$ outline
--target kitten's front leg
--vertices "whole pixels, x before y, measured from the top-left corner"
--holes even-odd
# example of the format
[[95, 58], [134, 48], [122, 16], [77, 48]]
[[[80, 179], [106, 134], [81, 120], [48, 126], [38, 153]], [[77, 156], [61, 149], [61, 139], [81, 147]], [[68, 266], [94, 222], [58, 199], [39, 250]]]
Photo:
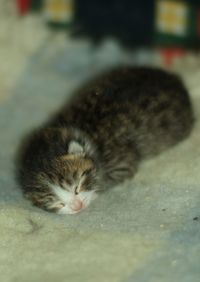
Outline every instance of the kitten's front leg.
[[117, 185], [123, 182], [128, 179], [132, 178], [134, 176], [138, 169], [139, 162], [140, 160], [139, 155], [136, 150], [133, 150], [131, 146], [131, 151], [129, 146], [129, 148], [121, 147], [118, 151], [113, 153], [111, 158], [107, 158], [104, 164], [105, 177], [105, 181], [106, 179], [108, 185], [113, 186]]
[[114, 186], [124, 182], [124, 181], [133, 177], [135, 177], [134, 176], [138, 169], [138, 162], [133, 163], [128, 163], [125, 165], [120, 165], [120, 163], [117, 165], [107, 170], [106, 175], [106, 179], [107, 185], [112, 186]]

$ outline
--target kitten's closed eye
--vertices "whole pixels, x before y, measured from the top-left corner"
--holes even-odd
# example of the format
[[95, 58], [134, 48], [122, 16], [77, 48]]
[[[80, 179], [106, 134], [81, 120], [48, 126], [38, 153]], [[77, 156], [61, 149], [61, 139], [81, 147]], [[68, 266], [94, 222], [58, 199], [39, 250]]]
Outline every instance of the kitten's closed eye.
[[72, 186], [73, 182], [71, 179], [65, 179], [65, 184], [66, 182], [67, 186]]
[[78, 187], [77, 185], [74, 190], [75, 195], [78, 195], [79, 194]]
[[92, 170], [92, 168], [85, 170], [82, 174], [81, 176], [89, 176], [87, 175], [91, 174]]

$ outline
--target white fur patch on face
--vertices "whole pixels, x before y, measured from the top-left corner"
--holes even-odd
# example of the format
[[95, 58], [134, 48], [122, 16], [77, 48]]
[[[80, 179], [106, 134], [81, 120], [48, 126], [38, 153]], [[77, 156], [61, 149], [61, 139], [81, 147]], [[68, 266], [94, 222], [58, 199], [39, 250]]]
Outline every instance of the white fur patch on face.
[[66, 190], [65, 190], [58, 185], [53, 184], [49, 184], [50, 187], [58, 198], [64, 203], [66, 203], [72, 200], [72, 193]]
[[79, 196], [80, 199], [83, 203], [85, 208], [86, 207], [91, 203], [91, 202], [97, 198], [97, 193], [94, 191], [83, 191], [81, 192], [80, 192], [78, 196]]
[[96, 191], [83, 191], [76, 195], [73, 189], [71, 191], [67, 191], [62, 188], [59, 185], [51, 184], [49, 182], [49, 186], [62, 203], [65, 206], [63, 206], [59, 209], [57, 213], [60, 214], [74, 214], [79, 212], [86, 208], [97, 196], [98, 195], [94, 192]]

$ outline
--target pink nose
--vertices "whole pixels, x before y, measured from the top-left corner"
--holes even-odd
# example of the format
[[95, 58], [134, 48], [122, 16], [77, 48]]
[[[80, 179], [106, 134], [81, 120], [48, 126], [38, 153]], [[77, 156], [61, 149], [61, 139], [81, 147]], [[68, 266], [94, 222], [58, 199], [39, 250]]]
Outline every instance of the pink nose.
[[80, 200], [76, 199], [71, 203], [70, 207], [71, 205], [72, 210], [77, 211], [81, 210], [83, 206], [82, 202]]

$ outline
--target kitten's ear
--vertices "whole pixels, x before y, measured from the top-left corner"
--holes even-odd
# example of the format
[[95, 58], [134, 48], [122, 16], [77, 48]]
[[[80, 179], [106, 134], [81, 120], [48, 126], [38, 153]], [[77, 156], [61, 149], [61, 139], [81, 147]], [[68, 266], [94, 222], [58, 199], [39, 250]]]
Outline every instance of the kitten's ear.
[[79, 154], [83, 153], [83, 148], [80, 143], [79, 143], [76, 141], [72, 141], [69, 143], [68, 152], [70, 154]]

